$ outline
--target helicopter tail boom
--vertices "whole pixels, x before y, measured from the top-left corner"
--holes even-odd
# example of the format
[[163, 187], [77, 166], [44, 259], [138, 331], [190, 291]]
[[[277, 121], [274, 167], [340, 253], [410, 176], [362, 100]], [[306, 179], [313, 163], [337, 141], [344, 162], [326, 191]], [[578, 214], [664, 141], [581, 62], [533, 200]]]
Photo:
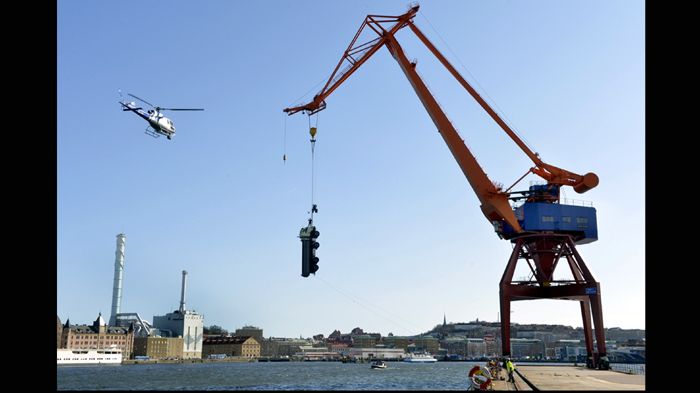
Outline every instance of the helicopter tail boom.
[[148, 120], [148, 116], [144, 113], [141, 107], [136, 107], [134, 103], [126, 103], [122, 101], [119, 101], [122, 107], [123, 112], [124, 111], [131, 111], [135, 113], [139, 116], [147, 120]]

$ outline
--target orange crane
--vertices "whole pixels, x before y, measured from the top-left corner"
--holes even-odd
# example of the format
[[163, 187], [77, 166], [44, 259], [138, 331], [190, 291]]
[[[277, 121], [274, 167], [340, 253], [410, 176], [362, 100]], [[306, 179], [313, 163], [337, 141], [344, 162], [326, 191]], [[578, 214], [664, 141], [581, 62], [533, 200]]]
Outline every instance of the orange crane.
[[[597, 240], [596, 214], [594, 207], [567, 205], [560, 202], [560, 186], [571, 186], [579, 194], [598, 186], [599, 179], [593, 172], [580, 175], [546, 163], [524, 143], [415, 25], [413, 19], [420, 8], [416, 5], [400, 16], [368, 15], [320, 92], [309, 103], [283, 109], [289, 115], [300, 112], [312, 115], [326, 108], [326, 99], [382, 46], [386, 47], [408, 79], [480, 201], [482, 212], [500, 237], [514, 243], [514, 248], [500, 283], [501, 335], [503, 356], [510, 356], [510, 301], [544, 298], [555, 298], [579, 301], [583, 320], [588, 366], [594, 368], [608, 368], [605, 344], [599, 283], [595, 280], [575, 248], [575, 244], [584, 244]], [[409, 61], [395, 37], [396, 32], [407, 26], [479, 104], [535, 164], [511, 186], [504, 190], [489, 179], [416, 71], [416, 63]], [[513, 187], [529, 173], [533, 173], [546, 180], [546, 185], [535, 185], [524, 191], [510, 191]], [[526, 260], [532, 274], [526, 281], [512, 281], [517, 262], [522, 259]], [[555, 280], [554, 271], [561, 258], [566, 260], [575, 280]], [[364, 43], [356, 43], [366, 27], [378, 36]], [[594, 349], [591, 327], [591, 313], [595, 327], [597, 353]]]

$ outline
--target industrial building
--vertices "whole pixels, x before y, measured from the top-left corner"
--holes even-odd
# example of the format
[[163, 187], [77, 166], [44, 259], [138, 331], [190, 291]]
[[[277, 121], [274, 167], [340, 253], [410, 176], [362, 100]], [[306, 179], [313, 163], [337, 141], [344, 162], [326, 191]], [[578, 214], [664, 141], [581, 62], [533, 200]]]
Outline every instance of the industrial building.
[[193, 310], [186, 310], [185, 299], [187, 275], [187, 271], [182, 270], [182, 282], [180, 306], [179, 309], [165, 315], [153, 317], [153, 327], [162, 331], [169, 331], [173, 337], [183, 337], [183, 359], [196, 358], [202, 358], [203, 334], [203, 315], [197, 313]]
[[162, 337], [152, 336], [150, 337], [134, 337], [134, 356], [147, 356], [151, 359], [183, 359], [183, 337]]
[[140, 337], [148, 337], [151, 333], [151, 325], [140, 317], [138, 313], [129, 312], [125, 313], [121, 312], [122, 289], [124, 266], [125, 246], [126, 238], [125, 234], [121, 233], [117, 235], [117, 238], [114, 267], [113, 292], [109, 325], [129, 328], [133, 326], [135, 336]]
[[257, 342], [262, 344], [263, 340], [263, 329], [253, 326], [247, 325], [242, 328], [236, 330], [234, 336], [245, 337], [243, 336], [254, 337]]
[[215, 337], [207, 337], [203, 342], [202, 356], [206, 358], [212, 355], [238, 356], [242, 357], [257, 358], [261, 356], [261, 345], [254, 337], [248, 336], [217, 336]]
[[[153, 359], [166, 358], [201, 358], [201, 346], [203, 327], [203, 316], [185, 308], [185, 301], [186, 271], [183, 271], [182, 292], [181, 296], [180, 309], [160, 317], [155, 317], [153, 326], [136, 312], [122, 312], [121, 307], [124, 268], [126, 235], [121, 233], [117, 235], [115, 256], [112, 301], [109, 327], [129, 329], [133, 332], [133, 351], [135, 355], [148, 356]], [[123, 358], [128, 358], [126, 352]]]

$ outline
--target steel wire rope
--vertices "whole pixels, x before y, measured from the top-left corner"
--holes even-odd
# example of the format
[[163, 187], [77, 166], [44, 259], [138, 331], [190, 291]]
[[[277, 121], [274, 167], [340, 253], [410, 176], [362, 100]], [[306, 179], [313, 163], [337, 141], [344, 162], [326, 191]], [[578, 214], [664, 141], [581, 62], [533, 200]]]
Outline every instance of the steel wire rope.
[[286, 163], [286, 145], [287, 125], [287, 115], [283, 113], [284, 122], [283, 135], [283, 163], [287, 164]]
[[[314, 90], [325, 81], [328, 79], [324, 78], [315, 85], [309, 90], [297, 99], [291, 102], [298, 103], [302, 102], [301, 100]], [[294, 104], [292, 105], [297, 105], [295, 104]]]
[[463, 63], [457, 54], [453, 51], [449, 45], [442, 37], [425, 15], [422, 9], [419, 13], [426, 21], [439, 38], [457, 60], [462, 67], [471, 77], [475, 81], [477, 85], [480, 89], [502, 116], [504, 120], [513, 131], [525, 144], [530, 150], [534, 151], [527, 140], [517, 132], [513, 122], [508, 118], [505, 112], [500, 108], [495, 100], [489, 96], [487, 91], [481, 85], [478, 80], [469, 70]]
[[360, 306], [373, 313], [398, 326], [406, 331], [411, 331], [406, 326], [398, 322], [397, 319], [401, 320], [408, 323], [413, 328], [420, 331], [419, 327], [411, 322], [404, 319], [376, 305], [371, 305], [375, 307], [386, 315], [382, 315], [381, 313], [370, 308], [367, 305], [370, 305], [368, 301], [365, 306], [364, 299], [358, 297], [354, 297], [336, 287], [321, 277], [316, 277], [323, 282], [331, 288]]
[[[314, 181], [315, 151], [315, 135], [312, 134], [311, 143], [311, 207], [310, 214], [312, 222], [313, 220], [313, 214], [315, 209], [314, 206]], [[311, 114], [308, 117], [309, 127], [310, 132], [311, 130]], [[316, 121], [316, 125], [319, 123]], [[318, 121], [318, 116], [316, 118]]]

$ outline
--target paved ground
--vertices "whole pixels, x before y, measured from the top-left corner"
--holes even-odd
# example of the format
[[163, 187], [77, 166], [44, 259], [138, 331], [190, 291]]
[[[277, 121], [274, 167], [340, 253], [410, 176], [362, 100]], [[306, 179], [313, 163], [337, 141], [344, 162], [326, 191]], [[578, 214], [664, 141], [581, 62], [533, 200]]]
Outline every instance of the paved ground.
[[[588, 369], [580, 366], [564, 366], [528, 365], [526, 366], [517, 366], [519, 371], [534, 385], [541, 390], [645, 390], [645, 375], [632, 375], [608, 370], [604, 371]], [[531, 390], [528, 385], [516, 374], [515, 378], [517, 387], [504, 381], [493, 381], [493, 390]]]
[[502, 370], [499, 375], [504, 380], [497, 379], [493, 379], [492, 384], [493, 390], [499, 391], [531, 390], [526, 383], [519, 378], [516, 373], [514, 376], [516, 381], [514, 385], [514, 383], [506, 382], [508, 376], [506, 370]]
[[530, 390], [528, 386], [523, 383], [524, 389], [516, 389], [516, 388], [513, 383], [511, 383], [503, 381], [493, 381], [492, 384], [493, 390], [497, 391], [522, 390]]

